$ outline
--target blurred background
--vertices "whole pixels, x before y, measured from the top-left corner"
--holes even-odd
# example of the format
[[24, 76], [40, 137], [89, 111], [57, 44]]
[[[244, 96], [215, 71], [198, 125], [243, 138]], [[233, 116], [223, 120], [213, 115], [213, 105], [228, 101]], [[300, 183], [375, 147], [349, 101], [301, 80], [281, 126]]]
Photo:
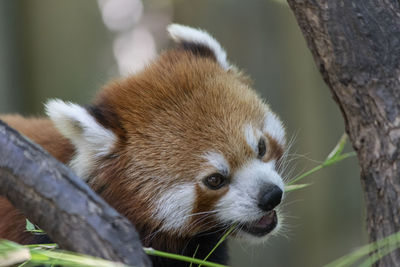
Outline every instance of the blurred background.
[[[334, 146], [344, 131], [343, 121], [339, 110], [321, 78], [292, 13], [285, 3], [274, 0], [217, 0], [188, 1], [178, 0], [92, 0], [88, 1], [74, 0], [1, 0], [0, 5], [0, 113], [20, 113], [26, 115], [43, 115], [43, 103], [49, 98], [55, 97], [83, 104], [88, 103], [100, 87], [110, 80], [133, 73], [170, 45], [165, 29], [169, 23], [174, 22], [206, 29], [226, 48], [229, 60], [247, 72], [254, 80], [254, 86], [286, 123], [289, 137], [294, 136], [295, 140], [292, 151], [296, 159], [292, 161], [293, 176], [311, 168], [324, 159]], [[314, 185], [292, 193], [285, 200], [286, 227], [282, 234], [272, 238], [264, 245], [252, 246], [236, 241], [230, 242], [231, 266], [321, 266], [349, 252], [367, 242], [364, 224], [364, 207], [356, 159], [352, 158], [318, 172], [307, 179]]]

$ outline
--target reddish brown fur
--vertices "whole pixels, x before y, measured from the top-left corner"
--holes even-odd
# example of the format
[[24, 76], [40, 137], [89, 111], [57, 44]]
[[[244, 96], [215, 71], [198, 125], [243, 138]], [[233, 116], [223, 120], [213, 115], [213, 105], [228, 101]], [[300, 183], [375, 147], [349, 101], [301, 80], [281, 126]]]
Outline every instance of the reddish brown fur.
[[21, 243], [30, 243], [32, 239], [32, 235], [25, 231], [25, 219], [26, 217], [17, 210], [4, 198], [0, 198], [0, 214], [1, 218], [0, 227], [0, 239], [6, 239]]
[[196, 196], [195, 205], [193, 208], [192, 214], [197, 214], [191, 218], [189, 224], [192, 225], [191, 230], [195, 233], [200, 232], [198, 231], [204, 230], [204, 225], [217, 225], [218, 223], [211, 215], [211, 217], [205, 212], [214, 210], [216, 204], [219, 199], [227, 193], [229, 189], [225, 187], [217, 191], [208, 190], [200, 185], [196, 185], [195, 189], [196, 191]]
[[267, 140], [268, 140], [266, 156], [263, 159], [264, 162], [267, 162], [273, 160], [279, 161], [282, 157], [284, 153], [284, 150], [282, 146], [273, 138], [268, 134], [266, 133], [265, 135]]
[[[177, 178], [181, 182], [192, 182], [201, 170], [202, 153], [212, 150], [230, 152], [225, 155], [233, 171], [246, 161], [254, 152], [247, 144], [241, 131], [237, 130], [240, 125], [251, 122], [262, 127], [265, 111], [265, 107], [255, 93], [240, 81], [245, 80], [244, 76], [234, 71], [226, 72], [212, 59], [195, 57], [190, 53], [176, 50], [165, 53], [156, 61], [139, 74], [128, 79], [116, 82], [103, 89], [94, 104], [101, 112], [103, 117], [119, 117], [119, 124], [107, 125], [120, 136], [115, 157], [105, 166], [116, 166], [99, 169], [98, 177], [94, 183], [94, 188], [100, 188], [107, 183], [107, 187], [102, 194], [110, 203], [119, 202], [115, 206], [137, 224], [158, 227], [155, 221], [146, 221], [152, 218], [151, 213], [154, 209], [151, 199], [158, 191], [162, 192], [177, 183]], [[211, 196], [199, 191], [202, 204], [197, 206], [212, 209], [213, 203], [225, 193], [221, 190]], [[154, 189], [154, 183], [147, 179], [158, 179], [158, 187]], [[114, 114], [108, 114], [111, 109]], [[126, 163], [120, 163], [122, 158]]]
[[[201, 156], [208, 151], [223, 151], [232, 172], [241, 167], [255, 152], [248, 146], [242, 131], [237, 128], [249, 123], [262, 128], [267, 108], [248, 85], [248, 78], [237, 71], [224, 71], [212, 58], [195, 56], [189, 52], [176, 49], [163, 53], [155, 62], [138, 74], [129, 78], [111, 83], [102, 90], [89, 110], [101, 124], [115, 133], [118, 139], [111, 154], [101, 159], [91, 175], [90, 185], [98, 192], [113, 206], [132, 221], [138, 229], [146, 246], [158, 247], [152, 239], [146, 239], [147, 235], [159, 229], [161, 222], [154, 218], [155, 203], [154, 198], [178, 183], [190, 182], [196, 184], [196, 202], [193, 212], [212, 210], [217, 200], [226, 193], [228, 189], [210, 192], [202, 188], [200, 180], [194, 180], [203, 169], [207, 161]], [[2, 117], [12, 126], [42, 146], [63, 162], [68, 162], [73, 153], [72, 145], [59, 134], [48, 120], [41, 119], [27, 120], [15, 115], [15, 117]], [[14, 241], [25, 242], [17, 233], [23, 229], [20, 225], [24, 225], [23, 216], [18, 214], [0, 222], [0, 237], [10, 237]], [[166, 242], [170, 252], [181, 243], [176, 236], [168, 235], [157, 236], [159, 243]], [[278, 157], [282, 150], [274, 139], [268, 138], [272, 157]], [[4, 210], [11, 210], [10, 205], [3, 200], [0, 204], [0, 218], [4, 218]], [[9, 229], [10, 221], [14, 221], [19, 228]], [[192, 232], [181, 233], [184, 238], [189, 238]], [[4, 236], [5, 231], [13, 231], [12, 235]], [[196, 231], [204, 230], [200, 224]], [[157, 180], [157, 188], [153, 185]], [[202, 219], [197, 217], [192, 220]]]

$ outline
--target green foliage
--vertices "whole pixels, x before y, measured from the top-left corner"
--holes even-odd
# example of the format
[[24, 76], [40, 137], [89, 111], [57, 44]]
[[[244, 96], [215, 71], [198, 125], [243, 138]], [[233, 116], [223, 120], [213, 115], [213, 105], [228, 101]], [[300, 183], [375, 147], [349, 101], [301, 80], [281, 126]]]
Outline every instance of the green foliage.
[[[226, 240], [226, 239], [230, 234], [236, 227], [236, 225], [232, 225], [226, 232], [213, 248], [209, 253], [204, 259], [203, 262], [205, 262], [211, 255], [222, 242]], [[202, 264], [201, 264], [197, 267], [201, 267]]]
[[[152, 256], [156, 256], [178, 260], [188, 262], [195, 264], [199, 264], [199, 266], [219, 267], [227, 267], [226, 265], [210, 262], [203, 260], [185, 256], [180, 255], [171, 253], [169, 253], [153, 249], [154, 248], [144, 248], [145, 253]], [[209, 256], [212, 253], [210, 252]]]
[[345, 147], [347, 140], [347, 135], [345, 134], [344, 133], [334, 148], [328, 155], [324, 162], [305, 172], [291, 180], [287, 185], [285, 189], [286, 192], [304, 188], [312, 184], [294, 184], [297, 182], [318, 171], [328, 166], [332, 165], [341, 161], [347, 158], [356, 156], [356, 152], [352, 152], [342, 153]]
[[359, 263], [358, 266], [363, 267], [371, 266], [373, 263], [380, 259], [394, 250], [400, 248], [400, 231], [389, 236], [375, 242], [366, 245], [324, 266], [325, 267], [343, 267], [352, 266], [364, 258], [365, 258], [363, 262]]
[[43, 230], [42, 230], [38, 227], [32, 223], [27, 219], [26, 220], [26, 227], [25, 227], [27, 232], [30, 232], [37, 235], [45, 234]]
[[[1, 266], [6, 266], [21, 263], [19, 266], [29, 267], [39, 265], [37, 264], [48, 266], [57, 265], [75, 267], [130, 267], [124, 264], [105, 260], [98, 258], [62, 250], [54, 250], [57, 248], [57, 244], [34, 245], [28, 245], [24, 246], [7, 240], [0, 240], [0, 258]], [[226, 267], [225, 265], [217, 264], [203, 260], [160, 251], [149, 248], [144, 248], [144, 250], [148, 255], [159, 256], [193, 263], [211, 267]]]
[[311, 185], [311, 183], [305, 183], [307, 184], [302, 184], [286, 185], [285, 188], [285, 192], [289, 192], [297, 190], [302, 189]]
[[27, 219], [26, 220], [26, 231], [31, 232], [35, 230], [35, 226]]
[[[89, 256], [61, 250], [53, 250], [56, 248], [56, 244], [22, 246], [13, 242], [5, 240], [0, 240], [0, 261], [3, 262], [5, 258], [12, 264], [24, 262], [18, 266], [22, 266], [27, 267], [40, 265], [51, 266], [57, 265], [75, 267], [127, 267], [126, 265]], [[0, 265], [4, 267], [8, 265]]]

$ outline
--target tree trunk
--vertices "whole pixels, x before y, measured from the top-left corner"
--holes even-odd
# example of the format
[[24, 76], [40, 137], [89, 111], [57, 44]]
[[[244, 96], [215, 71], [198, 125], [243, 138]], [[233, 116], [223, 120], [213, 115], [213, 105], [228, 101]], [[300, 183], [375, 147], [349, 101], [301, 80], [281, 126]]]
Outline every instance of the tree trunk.
[[[400, 67], [400, 0], [287, 0], [307, 41], [309, 47], [324, 79], [332, 91], [333, 97], [339, 106], [344, 118], [346, 130], [357, 153], [361, 170], [361, 180], [364, 192], [367, 211], [367, 226], [371, 242], [377, 240], [400, 230]], [[400, 264], [400, 251], [398, 250], [378, 261], [376, 266], [396, 266]]]
[[31, 220], [44, 230], [61, 248], [124, 263], [133, 266], [151, 266], [149, 258], [145, 255], [137, 233], [131, 223], [126, 218], [119, 214], [68, 169], [38, 146], [27, 140], [0, 120], [0, 195], [4, 196]]

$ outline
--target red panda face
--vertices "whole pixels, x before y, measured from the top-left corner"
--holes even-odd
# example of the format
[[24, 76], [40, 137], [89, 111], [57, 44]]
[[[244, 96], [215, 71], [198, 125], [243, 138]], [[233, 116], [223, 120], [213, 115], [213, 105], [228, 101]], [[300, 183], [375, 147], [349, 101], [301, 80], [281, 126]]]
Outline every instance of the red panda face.
[[118, 210], [133, 221], [144, 239], [150, 238], [158, 233], [187, 237], [203, 232], [228, 228], [233, 225], [237, 226], [236, 236], [248, 237], [258, 241], [280, 225], [275, 209], [283, 197], [284, 185], [276, 166], [284, 154], [285, 140], [284, 129], [279, 119], [250, 87], [245, 76], [236, 70], [226, 59], [225, 52], [217, 42], [205, 32], [173, 24], [169, 29], [171, 37], [180, 44], [178, 48], [165, 52], [154, 62], [132, 77], [111, 84], [102, 90], [92, 106], [86, 109], [74, 104], [53, 100], [47, 104], [47, 112], [58, 128], [76, 147], [76, 155], [70, 164], [73, 169]]

